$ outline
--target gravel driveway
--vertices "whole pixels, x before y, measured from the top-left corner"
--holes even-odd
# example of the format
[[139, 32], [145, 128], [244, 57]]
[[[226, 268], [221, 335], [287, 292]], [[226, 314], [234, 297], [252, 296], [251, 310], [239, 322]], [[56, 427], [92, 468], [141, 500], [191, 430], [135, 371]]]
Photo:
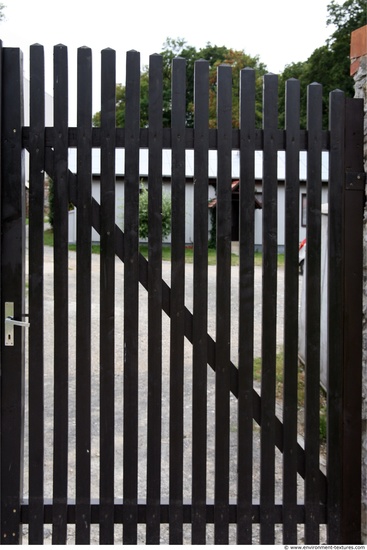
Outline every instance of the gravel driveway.
[[[52, 498], [52, 455], [53, 419], [53, 249], [45, 247], [45, 271], [44, 275], [45, 297], [45, 440], [45, 498]], [[93, 255], [92, 270], [92, 431], [91, 457], [92, 477], [92, 497], [98, 498], [99, 476], [99, 347], [99, 255]], [[139, 498], [145, 498], [146, 471], [147, 349], [147, 293], [141, 286], [140, 294], [139, 433]], [[76, 287], [75, 283], [76, 267], [76, 253], [69, 252], [70, 285], [69, 290], [69, 370], [70, 380], [69, 401], [70, 405], [69, 430], [69, 498], [75, 498], [75, 341]], [[168, 398], [169, 384], [169, 320], [163, 313], [163, 332], [162, 459], [162, 497], [168, 497], [168, 434], [169, 402]], [[116, 329], [115, 402], [120, 405], [123, 401], [123, 265], [117, 258], [116, 263]], [[191, 377], [192, 350], [190, 343], [185, 343], [185, 394], [184, 487], [184, 498], [190, 498], [191, 488]], [[212, 370], [208, 367], [208, 392], [207, 397], [208, 419], [207, 460], [208, 498], [214, 498], [214, 434], [215, 380]], [[121, 406], [116, 406], [115, 497], [122, 497], [122, 468], [123, 436], [121, 428], [123, 411]], [[232, 327], [231, 360], [237, 365], [238, 327], [238, 268], [232, 267]], [[237, 436], [236, 399], [231, 396], [231, 446], [230, 489], [231, 497], [236, 497], [236, 440]], [[255, 267], [255, 356], [261, 356], [261, 268]], [[216, 271], [214, 266], [208, 266], [208, 290], [209, 302], [208, 331], [215, 339], [215, 291]], [[259, 473], [256, 467], [260, 463], [259, 429], [254, 423], [253, 491], [255, 500], [259, 495]], [[282, 345], [283, 298], [284, 273], [281, 268], [278, 273], [278, 344]], [[192, 311], [192, 281], [193, 265], [186, 264], [186, 306]], [[280, 452], [276, 451], [276, 493], [281, 497], [282, 473]], [[163, 262], [163, 278], [170, 283], [170, 262]], [[92, 526], [92, 540], [98, 543], [98, 526]], [[167, 526], [162, 526], [162, 542], [167, 542]], [[121, 526], [116, 526], [116, 542], [121, 541]], [[144, 543], [144, 526], [139, 526], [140, 542]], [[212, 526], [208, 526], [208, 543], [212, 542]], [[26, 470], [25, 475], [25, 496], [27, 496], [28, 474]], [[235, 543], [235, 527], [231, 528], [231, 542]], [[73, 543], [73, 526], [69, 526], [70, 543]], [[50, 529], [45, 529], [45, 542], [49, 542]], [[186, 542], [190, 543], [190, 526], [186, 526], [187, 534]], [[302, 484], [300, 479], [299, 488], [301, 498]], [[27, 454], [27, 443], [24, 450]]]

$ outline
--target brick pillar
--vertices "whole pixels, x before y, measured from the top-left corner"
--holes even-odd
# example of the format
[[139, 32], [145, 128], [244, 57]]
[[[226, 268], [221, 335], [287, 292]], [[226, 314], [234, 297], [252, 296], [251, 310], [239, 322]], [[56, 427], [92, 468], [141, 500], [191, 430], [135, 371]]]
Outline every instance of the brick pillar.
[[[364, 216], [364, 246], [363, 275], [364, 291], [363, 314], [363, 391], [362, 418], [362, 543], [367, 545], [367, 207], [366, 205]], [[350, 52], [351, 66], [350, 73], [354, 78], [355, 98], [364, 98], [364, 168], [367, 173], [367, 25], [352, 32]]]

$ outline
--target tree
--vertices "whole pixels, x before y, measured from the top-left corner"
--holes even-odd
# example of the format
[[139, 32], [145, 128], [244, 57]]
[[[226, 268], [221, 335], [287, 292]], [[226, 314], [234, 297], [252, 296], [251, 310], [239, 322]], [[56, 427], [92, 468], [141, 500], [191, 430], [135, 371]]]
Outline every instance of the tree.
[[353, 79], [350, 75], [350, 44], [352, 31], [366, 25], [366, 4], [365, 0], [347, 0], [341, 5], [336, 2], [336, 0], [332, 0], [328, 7], [328, 14], [327, 25], [333, 24], [336, 28], [329, 39], [327, 46], [332, 55], [333, 64], [329, 76], [331, 85], [337, 85], [349, 95], [354, 95], [353, 84]]
[[165, 68], [165, 75], [170, 78], [171, 66], [173, 58], [179, 56], [186, 59], [187, 97], [187, 126], [192, 127], [194, 122], [194, 72], [195, 62], [201, 59], [205, 60], [209, 62], [209, 79], [210, 85], [209, 108], [209, 127], [216, 127], [216, 91], [217, 71], [219, 64], [227, 64], [233, 67], [233, 86], [232, 90], [233, 112], [233, 126], [238, 127], [239, 116], [238, 109], [239, 87], [239, 80], [240, 70], [247, 67], [256, 69], [257, 79], [257, 121], [260, 125], [262, 108], [261, 107], [262, 78], [266, 71], [266, 66], [260, 62], [258, 56], [252, 57], [248, 55], [242, 50], [235, 50], [222, 46], [212, 45], [209, 43], [203, 48], [197, 51], [193, 46], [188, 46], [183, 39], [174, 40], [168, 37], [164, 45], [163, 55]]
[[[186, 98], [186, 123], [187, 127], [193, 127], [194, 121], [194, 67], [197, 60], [203, 59], [209, 61], [210, 67], [210, 102], [209, 106], [210, 116], [209, 126], [216, 127], [216, 78], [218, 66], [222, 63], [230, 64], [233, 68], [233, 123], [234, 127], [238, 126], [238, 110], [239, 76], [241, 68], [250, 67], [256, 69], [257, 81], [257, 119], [260, 124], [262, 110], [261, 106], [262, 78], [266, 71], [266, 66], [256, 57], [249, 56], [243, 51], [238, 51], [222, 46], [214, 46], [209, 43], [203, 48], [199, 50], [187, 44], [185, 40], [180, 38], [175, 39], [167, 38], [161, 53], [163, 60], [163, 125], [169, 128], [171, 121], [171, 71], [173, 58], [180, 56], [186, 60], [186, 79], [187, 83]], [[148, 123], [148, 101], [149, 79], [149, 67], [144, 67], [141, 76], [141, 126], [145, 127]], [[125, 87], [119, 83], [116, 90], [117, 126], [124, 126], [125, 92]], [[93, 125], [100, 126], [100, 113], [96, 113], [93, 118]]]
[[262, 91], [263, 77], [266, 72], [266, 66], [260, 62], [258, 56], [254, 57], [250, 57], [242, 51], [238, 51], [230, 49], [223, 53], [223, 59], [217, 59], [210, 68], [210, 73], [209, 77], [211, 85], [210, 90], [209, 110], [210, 116], [209, 126], [216, 127], [216, 88], [217, 72], [218, 66], [223, 63], [232, 66], [232, 123], [233, 127], [239, 127], [239, 105], [240, 83], [240, 73], [241, 69], [248, 67], [256, 70], [256, 119], [258, 126], [261, 126], [262, 114]]
[[293, 63], [285, 67], [284, 71], [279, 77], [279, 127], [284, 129], [285, 121], [285, 89], [287, 80], [294, 78], [300, 81], [300, 99], [301, 103], [300, 124], [301, 128], [305, 128], [307, 119], [306, 111], [307, 81], [305, 75], [306, 62], [299, 62], [297, 63]]
[[[366, 5], [365, 0], [347, 0], [341, 5], [334, 0], [331, 1], [327, 8], [329, 16], [328, 14], [327, 25], [333, 24], [336, 28], [331, 37], [330, 41], [340, 40], [341, 37], [350, 37], [351, 32], [356, 29], [365, 25], [366, 25]], [[348, 42], [348, 49], [349, 47], [349, 40]]]
[[[117, 127], [124, 127], [125, 123], [125, 108], [126, 92], [125, 87], [121, 84], [116, 84], [116, 123]], [[148, 123], [148, 72], [143, 72], [141, 76], [141, 83], [140, 81], [141, 89], [140, 97], [141, 99], [141, 127], [146, 127]], [[92, 122], [94, 127], [99, 127], [101, 123], [101, 111], [94, 114]]]
[[341, 5], [332, 0], [328, 7], [328, 16], [327, 23], [336, 27], [326, 44], [316, 49], [306, 61], [301, 63], [294, 63], [286, 67], [280, 78], [280, 123], [284, 123], [284, 89], [286, 80], [290, 78], [299, 78], [301, 87], [301, 126], [306, 127], [306, 107], [307, 85], [313, 82], [317, 82], [323, 85], [323, 124], [326, 129], [328, 125], [328, 115], [329, 93], [335, 89], [341, 89], [349, 98], [354, 96], [354, 82], [350, 74], [350, 59], [349, 55], [350, 49], [351, 32], [366, 24], [366, 9], [365, 0], [347, 0]]

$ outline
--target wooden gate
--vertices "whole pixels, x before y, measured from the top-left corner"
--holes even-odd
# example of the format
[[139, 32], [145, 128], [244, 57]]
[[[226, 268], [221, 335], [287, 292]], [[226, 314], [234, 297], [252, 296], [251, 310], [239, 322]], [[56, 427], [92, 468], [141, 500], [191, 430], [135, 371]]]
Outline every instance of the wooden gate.
[[[66, 46], [54, 48], [54, 126], [45, 126], [44, 49], [37, 44], [30, 49], [30, 124], [23, 123], [23, 72], [21, 51], [7, 47], [1, 53], [1, 543], [20, 543], [22, 538], [31, 543], [85, 543], [206, 543], [360, 543], [361, 503], [361, 399], [362, 229], [364, 182], [362, 162], [363, 104], [336, 91], [330, 95], [330, 129], [322, 130], [322, 89], [315, 83], [308, 87], [308, 130], [299, 130], [299, 82], [291, 79], [286, 86], [286, 128], [278, 129], [277, 75], [264, 77], [262, 129], [255, 125], [255, 73], [250, 69], [241, 70], [240, 129], [232, 128], [232, 67], [218, 67], [217, 98], [217, 129], [208, 129], [209, 68], [206, 60], [195, 63], [194, 128], [185, 127], [186, 99], [185, 60], [175, 59], [172, 66], [172, 128], [162, 128], [162, 57], [151, 55], [149, 70], [149, 126], [140, 129], [140, 57], [136, 51], [126, 54], [126, 127], [115, 128], [115, 51], [102, 51], [100, 128], [92, 127], [92, 53], [87, 47], [78, 50], [77, 127], [68, 127], [68, 75]], [[328, 357], [327, 442], [320, 459], [321, 158], [324, 150], [329, 154], [328, 215]], [[303, 439], [299, 439], [298, 390], [301, 374], [298, 360], [299, 274], [299, 152], [307, 151], [306, 354]], [[162, 150], [170, 150], [172, 223], [170, 264], [162, 263]], [[149, 240], [147, 260], [139, 252], [139, 212], [140, 158], [143, 149], [148, 149]], [[231, 167], [233, 150], [240, 158], [239, 266], [231, 267]], [[194, 157], [193, 266], [185, 263], [185, 164], [189, 150]], [[217, 156], [216, 199], [216, 267], [208, 266], [208, 158], [213, 150]], [[262, 268], [254, 264], [254, 220], [255, 152], [262, 151]], [[54, 181], [54, 248], [44, 246], [44, 174]], [[115, 176], [118, 170], [115, 151], [124, 151], [124, 227], [116, 224]], [[286, 161], [284, 221], [278, 219], [278, 153], [284, 150]], [[77, 208], [77, 252], [68, 248], [68, 210], [71, 203]], [[92, 197], [92, 159], [95, 150], [100, 150], [100, 198]], [[285, 225], [285, 263], [278, 269], [278, 222]], [[29, 156], [29, 225], [25, 217], [25, 150]], [[100, 235], [100, 255], [91, 254], [92, 226]], [[277, 363], [281, 348], [283, 396], [278, 396]], [[261, 380], [254, 373], [254, 357], [261, 356]], [[70, 168], [70, 152], [76, 150], [76, 170]], [[256, 331], [260, 331], [260, 353], [254, 345]]]

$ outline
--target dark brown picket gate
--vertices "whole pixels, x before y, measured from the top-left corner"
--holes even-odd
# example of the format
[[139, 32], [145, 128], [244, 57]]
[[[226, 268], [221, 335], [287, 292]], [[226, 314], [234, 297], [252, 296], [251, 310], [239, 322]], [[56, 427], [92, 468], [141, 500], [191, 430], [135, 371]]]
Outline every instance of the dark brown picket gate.
[[[308, 130], [299, 130], [300, 97], [298, 80], [289, 80], [286, 90], [286, 128], [278, 129], [277, 75], [264, 77], [262, 129], [255, 126], [255, 72], [249, 69], [241, 70], [240, 129], [232, 128], [232, 67], [218, 67], [216, 130], [208, 128], [209, 68], [206, 60], [195, 63], [194, 128], [185, 127], [186, 69], [183, 58], [172, 61], [172, 128], [162, 128], [162, 57], [151, 55], [149, 70], [149, 127], [140, 129], [140, 57], [136, 51], [126, 54], [126, 127], [115, 128], [115, 51], [102, 51], [101, 127], [92, 129], [92, 55], [89, 48], [78, 49], [77, 127], [68, 127], [68, 82], [67, 47], [54, 48], [54, 127], [45, 127], [43, 46], [35, 45], [30, 50], [30, 125], [23, 126], [23, 61], [18, 48], [1, 49], [1, 394], [1, 542], [19, 544], [24, 536], [31, 543], [46, 542], [51, 531], [53, 544], [74, 540], [78, 543], [137, 543], [143, 536], [146, 543], [239, 543], [361, 543], [361, 400], [362, 226], [364, 195], [362, 101], [346, 99], [340, 90], [330, 94], [330, 129], [322, 130], [322, 89], [315, 83], [308, 87]], [[321, 159], [321, 151], [329, 151], [328, 218], [328, 377], [326, 469], [320, 462]], [[304, 445], [297, 438], [299, 276], [298, 267], [299, 225], [299, 151], [307, 151], [307, 221], [305, 418]], [[254, 385], [254, 219], [254, 151], [263, 151], [263, 237], [261, 335], [261, 392]], [[283, 379], [282, 418], [278, 413], [276, 398], [278, 256], [277, 157], [279, 150], [286, 154]], [[208, 150], [217, 150], [216, 291], [215, 340], [208, 328]], [[193, 308], [187, 307], [185, 295], [185, 151], [194, 151], [194, 177]], [[162, 280], [162, 149], [171, 150], [172, 168], [171, 283]], [[45, 299], [48, 273], [45, 269], [44, 226], [44, 173], [54, 180], [53, 302]], [[147, 261], [139, 252], [139, 151], [148, 147], [149, 241]], [[231, 268], [231, 154], [236, 149], [240, 156], [239, 268]], [[77, 207], [76, 303], [69, 290], [68, 209], [71, 202]], [[116, 149], [125, 150], [124, 182], [125, 190], [124, 231], [115, 224]], [[238, 360], [231, 359], [231, 272], [238, 269]], [[116, 257], [124, 263], [122, 296], [123, 364], [118, 364], [116, 349], [118, 275]], [[143, 367], [140, 332], [140, 285], [147, 290], [147, 365]], [[91, 227], [100, 234], [99, 288], [92, 287]], [[100, 201], [92, 197], [92, 148], [101, 150]], [[24, 151], [29, 152], [29, 189], [28, 264], [26, 250]], [[99, 305], [99, 357], [92, 354], [94, 322], [92, 300], [97, 293]], [[52, 492], [46, 491], [47, 453], [51, 453]], [[75, 174], [69, 168], [69, 149], [78, 151]], [[162, 362], [163, 344], [170, 338], [169, 363]], [[52, 324], [53, 339], [51, 352], [45, 333]], [[189, 341], [193, 358], [188, 364], [184, 350]], [[164, 332], [162, 311], [169, 320], [169, 332]], [[75, 334], [70, 335], [71, 315], [75, 320]], [[276, 471], [279, 451], [282, 457], [280, 474]], [[142, 393], [146, 396], [146, 409], [139, 405]], [[14, 326], [13, 321], [29, 324], [29, 328]], [[100, 395], [95, 406], [95, 380]], [[69, 357], [75, 336], [75, 357]], [[258, 444], [260, 461], [253, 459]], [[280, 475], [281, 493], [275, 487]], [[97, 376], [91, 367], [97, 361]]]

